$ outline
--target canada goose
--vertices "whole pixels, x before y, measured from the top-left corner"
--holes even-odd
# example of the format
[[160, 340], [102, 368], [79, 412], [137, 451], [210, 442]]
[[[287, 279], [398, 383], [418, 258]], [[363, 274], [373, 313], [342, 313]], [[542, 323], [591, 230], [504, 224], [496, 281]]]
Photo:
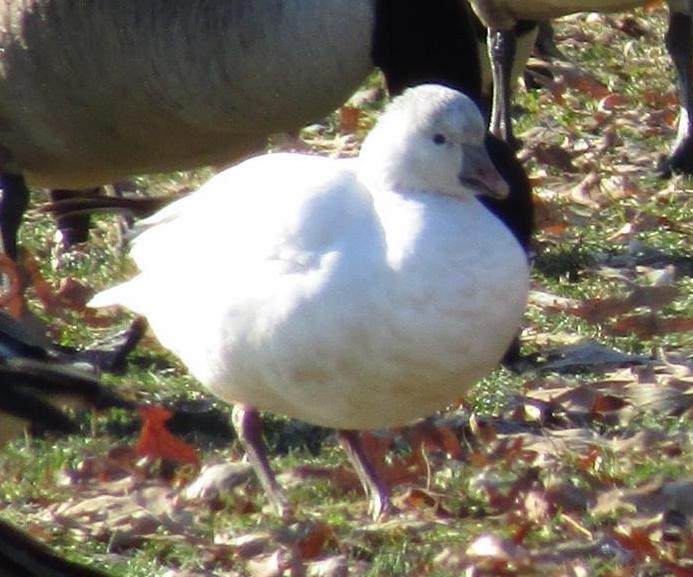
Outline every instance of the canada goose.
[[93, 568], [69, 561], [57, 555], [45, 545], [6, 521], [0, 518], [0, 573], [5, 577], [108, 577], [107, 574]]
[[[517, 67], [516, 46], [516, 29], [519, 25], [525, 30], [529, 22], [535, 22], [538, 28], [540, 21], [585, 11], [613, 12], [636, 8], [647, 4], [642, 0], [590, 0], [586, 1], [528, 0], [468, 0], [475, 13], [488, 30], [488, 50], [491, 63], [494, 87], [489, 131], [511, 144], [516, 143], [512, 130], [510, 114], [512, 83], [517, 74], [513, 72], [513, 66]], [[668, 0], [670, 13], [666, 44], [676, 69], [680, 108], [678, 134], [664, 168], [665, 175], [675, 170], [693, 175], [693, 102], [691, 69], [693, 65], [693, 3], [689, 0]]]
[[114, 407], [134, 408], [134, 403], [126, 400], [102, 384], [89, 372], [68, 362], [60, 352], [48, 348], [21, 324], [3, 313], [0, 313], [0, 447], [31, 429], [67, 434], [74, 433], [79, 429], [76, 422], [64, 411], [65, 407], [103, 409]]

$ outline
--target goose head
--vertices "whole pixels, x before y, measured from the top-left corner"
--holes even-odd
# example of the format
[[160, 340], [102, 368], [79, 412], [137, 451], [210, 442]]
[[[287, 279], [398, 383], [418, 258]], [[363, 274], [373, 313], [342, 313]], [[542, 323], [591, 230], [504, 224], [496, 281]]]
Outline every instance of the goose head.
[[495, 198], [506, 198], [509, 192], [509, 186], [496, 169], [484, 145], [485, 125], [479, 110], [473, 101], [459, 91], [440, 85], [426, 84], [409, 89], [394, 99], [364, 142], [360, 156], [360, 169], [377, 186], [388, 190], [437, 193], [457, 197], [485, 195]]

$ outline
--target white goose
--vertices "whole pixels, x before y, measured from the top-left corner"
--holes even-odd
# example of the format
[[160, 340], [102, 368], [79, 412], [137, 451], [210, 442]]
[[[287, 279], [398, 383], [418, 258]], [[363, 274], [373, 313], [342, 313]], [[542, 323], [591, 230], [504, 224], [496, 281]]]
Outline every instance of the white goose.
[[141, 233], [135, 238], [131, 254], [142, 272], [129, 281], [98, 294], [90, 304], [97, 307], [119, 304], [146, 316], [161, 343], [180, 357], [190, 370], [213, 393], [234, 405], [234, 424], [260, 480], [280, 514], [288, 512], [288, 504], [270, 470], [260, 436], [256, 410], [267, 410], [336, 429], [370, 497], [370, 512], [376, 517], [389, 508], [388, 492], [365, 457], [355, 431], [403, 425], [443, 408], [495, 367], [519, 328], [527, 297], [528, 269], [525, 254], [509, 230], [476, 199], [476, 194], [502, 198], [509, 191], [484, 149], [484, 121], [472, 101], [457, 91], [437, 85], [421, 85], [394, 100], [365, 141], [358, 159], [332, 159], [294, 154], [273, 154], [256, 157], [217, 175], [196, 192], [143, 221]]

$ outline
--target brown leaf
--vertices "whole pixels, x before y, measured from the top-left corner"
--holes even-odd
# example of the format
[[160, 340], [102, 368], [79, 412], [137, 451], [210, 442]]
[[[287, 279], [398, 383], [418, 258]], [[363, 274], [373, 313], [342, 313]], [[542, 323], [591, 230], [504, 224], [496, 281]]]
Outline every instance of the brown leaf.
[[86, 308], [86, 304], [94, 294], [94, 290], [87, 286], [72, 278], [66, 278], [60, 280], [58, 287], [55, 293], [56, 297], [63, 306], [72, 310], [81, 311]]
[[339, 492], [345, 493], [359, 490], [361, 486], [358, 477], [351, 467], [345, 465], [341, 465], [336, 467], [325, 467], [314, 465], [299, 465], [281, 473], [280, 477], [285, 484], [300, 482], [308, 478], [312, 478], [325, 479], [329, 480], [331, 486]]
[[307, 577], [348, 577], [349, 573], [349, 568], [347, 558], [343, 555], [335, 555], [308, 564], [306, 573]]
[[637, 286], [625, 297], [612, 297], [589, 299], [579, 306], [567, 311], [592, 323], [599, 323], [611, 317], [623, 314], [639, 307], [648, 307], [653, 310], [657, 310], [671, 303], [679, 295], [679, 291], [675, 286], [651, 286], [647, 287]]
[[567, 298], [551, 293], [539, 290], [531, 290], [529, 294], [528, 301], [530, 305], [536, 306], [548, 312], [561, 312], [579, 306], [580, 302], [576, 299]]
[[666, 92], [654, 90], [646, 90], [640, 93], [640, 98], [644, 103], [653, 108], [659, 109], [663, 109], [677, 106], [679, 101], [677, 93], [673, 89]]
[[200, 465], [199, 459], [194, 448], [188, 444], [178, 439], [171, 434], [165, 424], [172, 416], [171, 412], [159, 406], [140, 406], [138, 411], [143, 420], [142, 428], [135, 449], [139, 455], [157, 459], [163, 459], [183, 465], [189, 464], [197, 469]]
[[611, 93], [604, 97], [599, 101], [598, 108], [605, 111], [611, 111], [624, 106], [627, 104], [627, 99], [623, 94], [617, 93]]
[[546, 202], [539, 198], [535, 198], [534, 203], [534, 215], [535, 225], [537, 229], [554, 236], [563, 234], [566, 230], [568, 226], [562, 210], [553, 203]]
[[612, 200], [626, 198], [643, 198], [646, 194], [630, 176], [626, 175], [615, 175], [602, 180], [602, 191]]
[[[483, 575], [517, 575], [520, 568], [531, 566], [529, 553], [525, 548], [509, 540], [505, 540], [493, 535], [483, 535], [472, 542], [465, 551], [461, 560], [466, 561], [467, 566], [478, 567], [483, 567]], [[451, 568], [455, 567], [448, 562], [452, 560], [439, 557], [435, 559], [444, 567]], [[462, 569], [458, 564], [457, 568]]]
[[470, 416], [469, 425], [471, 432], [483, 443], [489, 443], [493, 441], [497, 438], [497, 433], [495, 428], [491, 421], [480, 418], [474, 413]]
[[642, 528], [631, 528], [630, 532], [624, 532], [618, 531], [614, 532], [614, 537], [622, 547], [626, 549], [638, 559], [643, 560], [649, 557], [658, 557], [658, 551], [651, 539], [649, 530]]
[[[529, 491], [524, 497], [522, 505], [524, 514], [527, 520], [537, 523], [542, 523], [551, 519], [554, 515], [556, 511], [555, 505], [548, 497], [547, 493], [542, 490], [535, 489]], [[514, 538], [513, 542], [521, 542]]]
[[391, 432], [377, 434], [369, 431], [365, 431], [360, 434], [364, 452], [369, 460], [376, 468], [380, 467], [384, 467], [385, 456], [392, 445], [395, 436]]
[[[174, 495], [168, 486], [147, 486], [133, 489], [130, 485], [115, 484], [102, 487], [100, 492], [92, 496], [79, 494], [73, 499], [46, 509], [45, 515], [60, 525], [69, 526], [82, 533], [85, 539], [102, 539], [108, 542], [111, 548], [127, 548], [139, 545], [144, 538], [152, 535], [164, 528], [177, 533], [185, 533], [192, 520], [192, 514], [176, 507]], [[189, 539], [195, 539], [190, 534]]]
[[359, 109], [350, 105], [344, 105], [339, 110], [339, 129], [342, 134], [352, 134], [357, 132], [361, 113]]
[[137, 456], [131, 447], [119, 446], [109, 450], [107, 455], [101, 455], [88, 457], [78, 463], [76, 467], [62, 470], [63, 482], [67, 484], [82, 484], [94, 481], [105, 483], [123, 478], [135, 472]]
[[198, 475], [187, 486], [182, 493], [183, 499], [212, 501], [219, 498], [222, 493], [231, 491], [236, 487], [245, 483], [254, 477], [251, 464], [243, 462], [226, 462], [220, 464], [206, 465]]
[[291, 571], [291, 575], [299, 575], [303, 574], [300, 562], [296, 559], [294, 554], [289, 550], [284, 548], [280, 548], [272, 553], [249, 560], [246, 565], [249, 577], [284, 577], [286, 571]]
[[443, 495], [437, 494], [431, 491], [420, 488], [413, 488], [408, 490], [401, 499], [401, 505], [405, 505], [410, 508], [420, 510], [431, 511], [439, 518], [445, 519], [452, 518], [453, 514], [443, 505]]
[[577, 172], [577, 168], [573, 165], [573, 157], [570, 152], [559, 146], [554, 144], [545, 144], [541, 143], [532, 147], [532, 153], [537, 162], [571, 173]]
[[561, 76], [567, 87], [568, 87], [593, 98], [600, 99], [608, 96], [610, 92], [607, 86], [592, 74], [572, 64], [565, 62], [552, 62], [551, 71], [557, 76]]
[[238, 556], [244, 559], [248, 559], [259, 556], [267, 551], [269, 545], [273, 543], [271, 533], [262, 531], [264, 532], [245, 533], [237, 536], [229, 536], [222, 534], [215, 534], [214, 543], [227, 545], [233, 548]]
[[594, 414], [601, 414], [615, 411], [621, 409], [627, 405], [626, 401], [619, 397], [611, 395], [596, 395], [593, 401], [591, 411]]
[[[433, 559], [434, 575], [443, 570], [445, 574], [486, 577], [513, 577], [526, 574], [523, 570], [528, 568], [523, 565], [519, 566], [516, 559], [511, 562], [510, 556], [475, 556], [468, 554], [461, 546], [452, 546], [446, 548]], [[484, 550], [490, 551], [490, 546]], [[429, 575], [423, 572], [419, 575]], [[483, 543], [480, 548], [484, 547]]]
[[406, 504], [413, 508], [423, 509], [426, 508], [431, 509], [437, 507], [438, 503], [438, 499], [429, 492], [419, 488], [415, 488], [407, 491], [403, 499]]
[[625, 16], [617, 20], [617, 28], [625, 34], [633, 38], [639, 39], [649, 35], [649, 30], [645, 27], [644, 27], [641, 21], [631, 16]]
[[321, 522], [315, 522], [302, 526], [302, 530], [298, 538], [293, 545], [302, 560], [309, 560], [314, 559], [323, 553], [326, 544], [329, 540], [334, 538], [334, 533], [330, 527], [326, 524]]
[[660, 479], [655, 479], [641, 486], [632, 488], [616, 488], [599, 494], [597, 501], [593, 506], [592, 511], [598, 515], [611, 515], [624, 510], [641, 514], [654, 518], [668, 510], [675, 510], [689, 517], [693, 514], [693, 483], [690, 479], [686, 480], [665, 482]]
[[456, 434], [449, 427], [439, 426], [435, 426], [429, 421], [423, 421], [415, 426], [407, 429], [404, 433], [409, 442], [414, 449], [422, 445], [430, 449], [442, 451], [453, 458], [462, 460], [463, 452]]
[[693, 318], [659, 318], [652, 314], [645, 314], [638, 316], [632, 316], [621, 319], [605, 328], [607, 333], [617, 336], [625, 336], [633, 334], [642, 339], [648, 339], [658, 335], [664, 335], [677, 332], [688, 332], [693, 330]]
[[16, 262], [4, 254], [0, 253], [0, 275], [4, 276], [6, 279], [3, 285], [8, 287], [6, 291], [0, 294], [0, 307], [14, 318], [19, 319], [22, 315], [24, 311], [24, 301], [22, 293], [22, 286], [20, 274]]
[[23, 249], [21, 256], [21, 264], [29, 278], [29, 281], [37, 296], [46, 311], [50, 314], [60, 314], [62, 311], [59, 301], [55, 295], [52, 288], [40, 271], [40, 266], [37, 260], [32, 254]]
[[581, 205], [597, 208], [600, 206], [600, 201], [602, 196], [600, 187], [601, 177], [599, 173], [592, 171], [587, 174], [580, 182], [579, 184], [570, 189], [569, 195], [571, 199]]

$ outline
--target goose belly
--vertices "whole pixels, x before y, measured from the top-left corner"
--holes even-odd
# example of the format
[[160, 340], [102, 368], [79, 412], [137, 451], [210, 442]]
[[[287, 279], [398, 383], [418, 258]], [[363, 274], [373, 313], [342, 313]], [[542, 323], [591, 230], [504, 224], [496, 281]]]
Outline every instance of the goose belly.
[[422, 243], [421, 254], [396, 270], [381, 261], [357, 264], [345, 258], [344, 269], [364, 272], [357, 278], [342, 282], [338, 262], [321, 281], [300, 288], [290, 307], [272, 306], [263, 299], [263, 311], [274, 310], [279, 312], [254, 316], [248, 323], [236, 309], [208, 315], [205, 327], [195, 331], [195, 350], [179, 346], [178, 352], [193, 374], [215, 394], [230, 403], [238, 402], [330, 428], [369, 429], [404, 425], [417, 418], [427, 416], [461, 398], [475, 382], [493, 370], [519, 329], [526, 302], [528, 274], [525, 254], [504, 227], [494, 217], [488, 242], [481, 244], [472, 236], [460, 241], [445, 242], [441, 233], [433, 243]]

